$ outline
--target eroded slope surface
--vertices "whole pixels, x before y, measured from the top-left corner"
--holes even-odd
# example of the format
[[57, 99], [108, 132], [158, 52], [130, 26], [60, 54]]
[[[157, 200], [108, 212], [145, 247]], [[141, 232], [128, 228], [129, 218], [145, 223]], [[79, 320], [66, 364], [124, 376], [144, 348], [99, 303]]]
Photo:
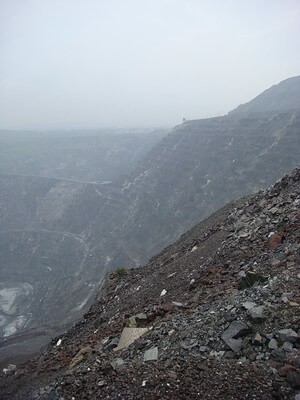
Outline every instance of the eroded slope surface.
[[[82, 320], [66, 333], [55, 339], [41, 355], [24, 365], [12, 367], [1, 376], [0, 390], [4, 399], [191, 399], [294, 399], [300, 387], [299, 307], [300, 303], [299, 237], [300, 169], [296, 169], [269, 189], [225, 207], [199, 224], [143, 267], [109, 275], [105, 281], [94, 304]], [[123, 350], [114, 351], [125, 326], [148, 328], [147, 332]]]

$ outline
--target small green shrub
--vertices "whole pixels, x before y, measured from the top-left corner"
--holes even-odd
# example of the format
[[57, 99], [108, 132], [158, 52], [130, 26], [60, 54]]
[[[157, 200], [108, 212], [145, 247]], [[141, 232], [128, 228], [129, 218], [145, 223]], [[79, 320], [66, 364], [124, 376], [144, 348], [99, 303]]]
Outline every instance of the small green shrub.
[[117, 268], [116, 271], [117, 276], [120, 277], [124, 276], [126, 272], [125, 268]]

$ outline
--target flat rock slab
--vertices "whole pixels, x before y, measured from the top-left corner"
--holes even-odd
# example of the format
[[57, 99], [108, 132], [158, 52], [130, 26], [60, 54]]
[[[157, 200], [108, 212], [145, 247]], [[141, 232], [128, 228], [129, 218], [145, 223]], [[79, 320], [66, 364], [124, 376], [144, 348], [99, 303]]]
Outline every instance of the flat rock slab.
[[145, 351], [144, 356], [144, 360], [145, 362], [150, 361], [156, 361], [158, 358], [158, 347], [154, 347]]
[[227, 345], [230, 349], [236, 353], [240, 351], [242, 344], [242, 340], [237, 338], [246, 334], [249, 332], [249, 327], [244, 323], [240, 321], [233, 321], [229, 326], [224, 332], [222, 335], [222, 339]]
[[256, 306], [256, 303], [255, 303], [251, 301], [247, 301], [243, 303], [242, 302], [242, 306], [247, 310], [251, 310], [250, 309]]
[[129, 328], [127, 327], [123, 329], [123, 330], [117, 347], [112, 350], [117, 351], [126, 348], [145, 333], [148, 331], [148, 328]]
[[229, 326], [224, 332], [222, 336], [222, 339], [229, 338], [237, 339], [237, 338], [246, 334], [249, 332], [249, 328], [248, 325], [243, 322], [239, 321], [233, 321]]

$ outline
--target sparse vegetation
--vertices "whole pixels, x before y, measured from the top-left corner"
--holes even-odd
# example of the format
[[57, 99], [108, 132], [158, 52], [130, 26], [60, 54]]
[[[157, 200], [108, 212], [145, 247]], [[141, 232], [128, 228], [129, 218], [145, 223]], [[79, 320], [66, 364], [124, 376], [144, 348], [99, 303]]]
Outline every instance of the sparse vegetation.
[[123, 277], [126, 273], [126, 272], [125, 268], [117, 268], [116, 271], [116, 275], [119, 277]]

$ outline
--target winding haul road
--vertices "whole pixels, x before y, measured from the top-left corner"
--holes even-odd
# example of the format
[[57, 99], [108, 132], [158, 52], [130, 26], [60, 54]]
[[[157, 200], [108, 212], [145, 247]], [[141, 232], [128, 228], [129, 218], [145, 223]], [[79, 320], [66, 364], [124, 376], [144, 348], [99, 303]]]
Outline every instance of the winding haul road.
[[109, 184], [112, 182], [110, 181], [101, 181], [103, 182], [95, 181], [88, 181], [78, 180], [66, 178], [49, 176], [45, 176], [16, 174], [0, 173], [1, 176], [6, 176], [19, 177], [34, 178], [49, 179], [54, 180], [58, 180], [77, 183], [83, 184], [96, 185], [104, 185]]

